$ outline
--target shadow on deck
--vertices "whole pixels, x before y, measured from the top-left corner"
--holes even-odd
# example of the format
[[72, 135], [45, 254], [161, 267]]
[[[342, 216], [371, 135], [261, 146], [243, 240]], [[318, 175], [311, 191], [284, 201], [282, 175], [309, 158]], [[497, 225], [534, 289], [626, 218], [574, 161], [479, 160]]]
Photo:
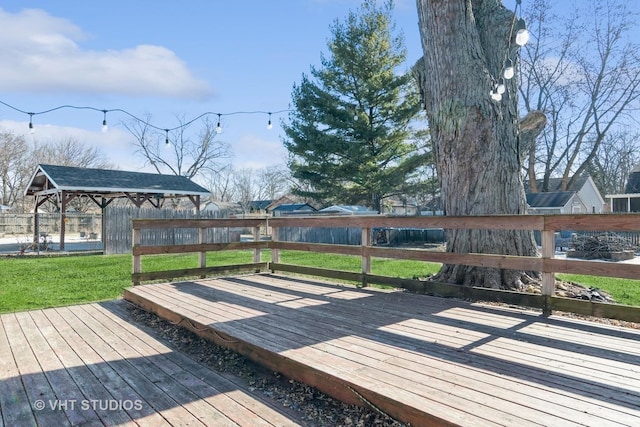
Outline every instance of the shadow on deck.
[[640, 335], [638, 331], [554, 316], [547, 318], [537, 313], [400, 292], [353, 288], [312, 280], [269, 274], [257, 274], [195, 281], [137, 286], [126, 291], [125, 298], [147, 310], [187, 328], [216, 343], [230, 348], [286, 376], [307, 383], [345, 402], [371, 406], [411, 425], [555, 425], [640, 425]]

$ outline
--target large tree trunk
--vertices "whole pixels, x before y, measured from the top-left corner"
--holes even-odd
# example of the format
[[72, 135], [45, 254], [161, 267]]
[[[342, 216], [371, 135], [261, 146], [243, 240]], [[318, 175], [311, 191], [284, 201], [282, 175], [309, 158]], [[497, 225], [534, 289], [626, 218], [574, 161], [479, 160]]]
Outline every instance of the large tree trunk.
[[[509, 34], [513, 20], [513, 13], [505, 9], [499, 0], [417, 0], [424, 56], [415, 68], [420, 84], [431, 133], [435, 146], [445, 214], [449, 216], [505, 214], [526, 214], [526, 201], [521, 176], [521, 161], [524, 142], [520, 140], [515, 78], [507, 81], [507, 91], [500, 102], [494, 102], [488, 94], [500, 77], [508, 49], [511, 59], [515, 62], [516, 50], [509, 45]], [[462, 253], [495, 253], [513, 255], [536, 256], [537, 248], [531, 231], [458, 230], [447, 230], [447, 251]], [[457, 284], [510, 289], [521, 289], [539, 273], [450, 265], [444, 265], [435, 280]]]

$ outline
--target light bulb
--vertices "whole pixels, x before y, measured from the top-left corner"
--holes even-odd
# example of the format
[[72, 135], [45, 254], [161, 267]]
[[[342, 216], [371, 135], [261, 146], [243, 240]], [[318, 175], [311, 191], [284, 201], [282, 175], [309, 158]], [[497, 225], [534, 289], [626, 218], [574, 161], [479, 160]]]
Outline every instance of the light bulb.
[[269, 118], [267, 128], [269, 130], [271, 130], [273, 127], [271, 119], [271, 113], [267, 113], [269, 114]]
[[28, 125], [30, 133], [30, 134], [34, 134], [35, 132], [35, 130], [32, 122], [32, 118], [34, 113], [29, 113], [30, 117], [29, 126]]
[[166, 134], [165, 141], [166, 146], [169, 146], [170, 143], [168, 134], [169, 130], [167, 129], [165, 129]]
[[502, 78], [500, 78], [500, 79], [496, 86], [496, 92], [502, 95], [503, 94], [505, 93], [506, 89], [506, 87]]
[[512, 61], [508, 59], [505, 65], [505, 68], [503, 74], [504, 79], [508, 80], [514, 77], [515, 71]]
[[518, 20], [515, 28], [516, 30], [516, 34], [515, 41], [518, 46], [522, 46], [526, 45], [530, 38], [530, 34], [526, 27], [526, 22], [522, 18]]
[[217, 125], [215, 130], [216, 134], [218, 134], [222, 133], [222, 129], [220, 121], [221, 114], [218, 114], [218, 120]]
[[502, 95], [496, 91], [492, 90], [491, 92], [490, 90], [490, 95], [491, 99], [497, 102], [501, 101], [502, 97]]
[[103, 121], [102, 124], [102, 132], [104, 133], [108, 131], [108, 127], [106, 118], [107, 110], [102, 110], [104, 115]]

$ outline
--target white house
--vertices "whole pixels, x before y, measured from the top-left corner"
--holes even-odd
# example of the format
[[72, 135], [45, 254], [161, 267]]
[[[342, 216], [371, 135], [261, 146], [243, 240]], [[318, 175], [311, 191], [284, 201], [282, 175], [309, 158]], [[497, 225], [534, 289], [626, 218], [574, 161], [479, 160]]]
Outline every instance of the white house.
[[[549, 192], [530, 192], [525, 187], [529, 214], [571, 214], [600, 213], [605, 212], [605, 201], [601, 195], [592, 178], [588, 174], [577, 179], [571, 187], [566, 191], [560, 191], [562, 182], [561, 178], [551, 178], [549, 181]], [[542, 180], [538, 180], [536, 184], [538, 188], [542, 188]]]

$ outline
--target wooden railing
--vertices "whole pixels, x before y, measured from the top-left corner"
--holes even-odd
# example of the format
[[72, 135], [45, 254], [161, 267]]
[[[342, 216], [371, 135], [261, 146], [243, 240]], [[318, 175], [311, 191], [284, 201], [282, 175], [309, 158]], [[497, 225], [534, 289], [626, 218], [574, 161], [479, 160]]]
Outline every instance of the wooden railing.
[[[640, 308], [555, 297], [555, 273], [568, 273], [634, 279], [640, 279], [640, 265], [569, 259], [555, 259], [554, 233], [563, 230], [586, 231], [640, 231], [640, 215], [634, 214], [587, 215], [539, 215], [439, 217], [347, 216], [317, 217], [280, 217], [264, 219], [162, 220], [133, 219], [133, 265], [132, 280], [135, 286], [143, 281], [205, 275], [251, 269], [292, 272], [355, 281], [365, 285], [372, 283], [385, 284], [425, 293], [481, 300], [495, 300], [541, 308], [547, 313], [557, 310], [636, 321], [640, 321]], [[511, 230], [539, 230], [541, 234], [541, 257], [492, 254], [439, 252], [420, 249], [407, 249], [372, 246], [372, 232], [373, 228], [424, 228]], [[542, 272], [542, 295], [502, 291], [372, 275], [371, 270], [372, 258], [404, 259], [483, 267]], [[362, 229], [362, 245], [341, 245], [279, 241], [278, 230], [283, 227], [357, 227]], [[298, 266], [280, 263], [279, 250], [295, 250], [361, 256], [361, 273]], [[144, 246], [141, 241], [141, 230], [156, 228], [198, 228], [200, 238], [198, 244], [154, 246]], [[199, 252], [199, 266], [181, 270], [141, 272], [141, 255]], [[216, 267], [206, 267], [206, 252], [238, 249], [253, 249], [253, 263]], [[221, 243], [205, 242], [206, 228], [239, 227], [253, 229], [253, 241]], [[262, 228], [271, 230], [271, 241], [260, 240], [260, 232]], [[271, 249], [271, 260], [263, 263], [261, 256], [261, 249]]]

